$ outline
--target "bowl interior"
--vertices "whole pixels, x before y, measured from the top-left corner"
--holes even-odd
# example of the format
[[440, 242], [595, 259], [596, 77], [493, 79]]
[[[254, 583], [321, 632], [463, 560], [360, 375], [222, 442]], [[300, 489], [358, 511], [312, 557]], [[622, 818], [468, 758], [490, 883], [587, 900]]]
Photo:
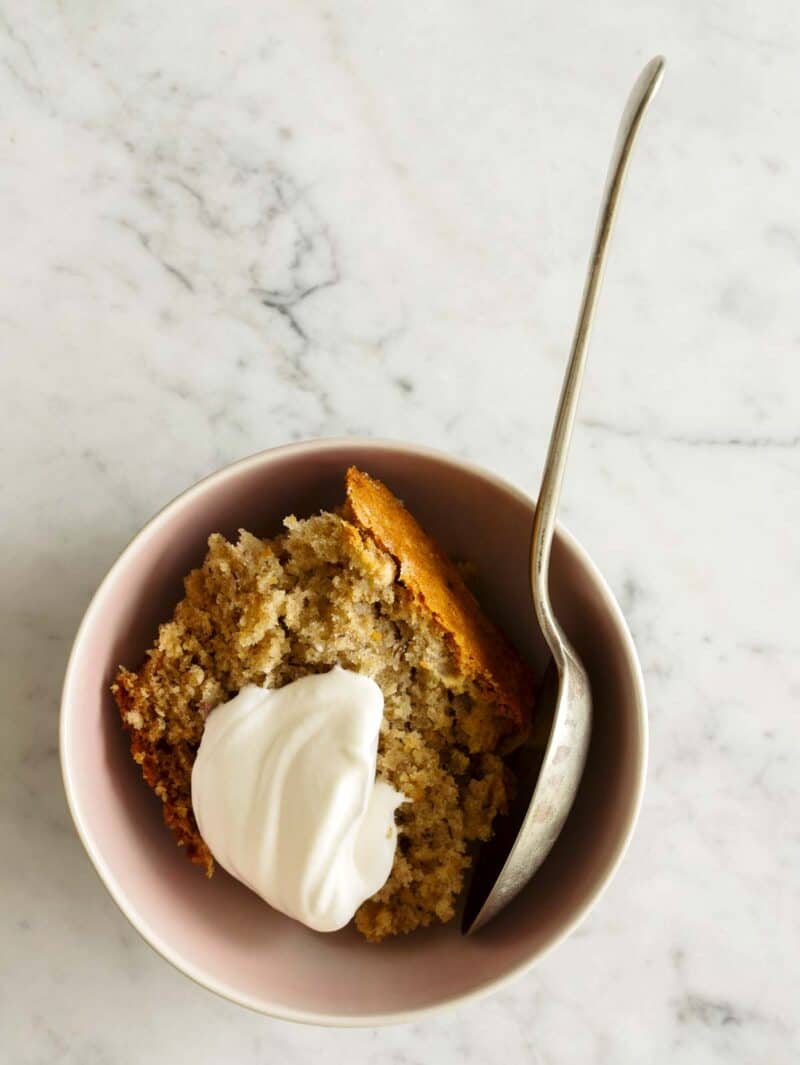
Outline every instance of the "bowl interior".
[[645, 748], [643, 706], [632, 649], [622, 619], [597, 573], [570, 539], [559, 533], [552, 557], [552, 591], [557, 614], [584, 661], [592, 682], [595, 718], [587, 766], [576, 803], [561, 836], [538, 875], [509, 909], [475, 938], [461, 938], [457, 922], [374, 947], [351, 930], [319, 936], [276, 913], [222, 871], [208, 882], [175, 846], [161, 819], [160, 804], [144, 785], [130, 757], [109, 688], [118, 664], [138, 667], [159, 623], [167, 618], [182, 593], [182, 577], [203, 559], [208, 534], [218, 530], [232, 537], [240, 526], [260, 535], [273, 535], [288, 512], [303, 515], [341, 502], [344, 469], [353, 461], [385, 481], [452, 555], [475, 564], [480, 601], [539, 670], [546, 661], [530, 606], [526, 572], [533, 503], [498, 481], [441, 456], [381, 444], [320, 442], [265, 453], [227, 469], [186, 493], [151, 522], [117, 562], [95, 598], [76, 641], [64, 693], [61, 757], [73, 816], [92, 859], [117, 902], [151, 944], [196, 980], [242, 1003], [280, 1016], [336, 1022], [392, 1020], [478, 991], [536, 958], [579, 917], [610, 873], [627, 838], [637, 808]]

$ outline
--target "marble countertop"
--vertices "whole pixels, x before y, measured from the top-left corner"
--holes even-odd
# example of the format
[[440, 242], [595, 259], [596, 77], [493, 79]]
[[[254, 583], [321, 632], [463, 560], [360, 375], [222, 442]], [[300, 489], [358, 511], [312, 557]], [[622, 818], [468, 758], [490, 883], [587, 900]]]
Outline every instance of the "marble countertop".
[[[0, 809], [3, 856], [0, 1032], [9, 1063], [310, 1062], [322, 1054], [377, 1065], [431, 1062], [620, 1063], [789, 1062], [800, 1057], [800, 888], [798, 549], [800, 545], [800, 328], [796, 314], [800, 245], [797, 65], [800, 21], [789, 0], [752, 5], [651, 2], [414, 4], [284, 2], [67, 4], [38, 0], [0, 12], [0, 261], [0, 471], [2, 475]], [[640, 651], [650, 699], [651, 767], [640, 827], [618, 877], [581, 929], [531, 973], [482, 1005], [381, 1032], [305, 1029], [249, 1014], [194, 986], [144, 946], [104, 891], [72, 830], [60, 783], [56, 740], [58, 696], [67, 654], [82, 611], [111, 561], [146, 518], [191, 481], [233, 459], [278, 443], [318, 435], [380, 435], [421, 442], [482, 463], [535, 494], [605, 168], [622, 100], [640, 65], [659, 50], [670, 64], [634, 162], [610, 263], [563, 502], [563, 519], [599, 563], [624, 607]]]

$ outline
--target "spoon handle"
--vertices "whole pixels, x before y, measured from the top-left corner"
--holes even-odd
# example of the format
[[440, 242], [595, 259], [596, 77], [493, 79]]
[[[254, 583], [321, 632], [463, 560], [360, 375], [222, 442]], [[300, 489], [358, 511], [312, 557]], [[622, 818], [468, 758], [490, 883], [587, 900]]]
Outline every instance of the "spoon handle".
[[579, 397], [590, 333], [606, 261], [609, 241], [616, 217], [622, 187], [634, 142], [644, 114], [660, 84], [665, 60], [658, 55], [646, 65], [632, 88], [621, 119], [606, 181], [580, 309], [567, 368], [545, 463], [535, 516], [531, 547], [531, 583], [537, 618], [552, 653], [557, 656], [561, 653], [562, 637], [551, 608], [548, 585], [549, 561], [556, 514]]

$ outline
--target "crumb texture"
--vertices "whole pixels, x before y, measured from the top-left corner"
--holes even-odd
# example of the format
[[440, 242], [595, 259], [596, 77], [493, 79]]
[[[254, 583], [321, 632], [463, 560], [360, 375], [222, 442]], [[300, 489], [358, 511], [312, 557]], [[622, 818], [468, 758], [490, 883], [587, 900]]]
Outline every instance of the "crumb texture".
[[[356, 913], [356, 926], [371, 941], [451, 918], [469, 861], [469, 842], [489, 838], [495, 816], [506, 809], [513, 781], [498, 752], [511, 735], [526, 730], [532, 701], [531, 675], [496, 628], [484, 618], [456, 569], [381, 483], [352, 470], [348, 475], [348, 503], [342, 514], [324, 513], [303, 520], [287, 517], [281, 535], [264, 541], [242, 530], [236, 544], [213, 534], [203, 565], [185, 578], [185, 595], [137, 673], [121, 668], [113, 688], [124, 724], [130, 732], [132, 756], [162, 803], [166, 822], [191, 859], [212, 875], [215, 863], [197, 829], [191, 806], [191, 770], [208, 713], [249, 682], [271, 688], [337, 665], [371, 676], [383, 690], [385, 705], [377, 772], [410, 799], [398, 811], [398, 848], [389, 881]], [[391, 503], [396, 536], [388, 535], [385, 493]], [[454, 595], [456, 607], [448, 607], [446, 591]]]

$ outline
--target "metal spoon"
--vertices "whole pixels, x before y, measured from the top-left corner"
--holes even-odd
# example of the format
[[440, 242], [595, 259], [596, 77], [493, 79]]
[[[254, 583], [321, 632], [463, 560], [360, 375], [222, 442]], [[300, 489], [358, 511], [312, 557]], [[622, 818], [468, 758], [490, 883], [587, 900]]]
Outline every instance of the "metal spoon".
[[631, 91], [619, 127], [604, 192], [577, 325], [551, 437], [535, 515], [530, 555], [532, 596], [538, 623], [552, 656], [537, 704], [537, 719], [546, 725], [552, 720], [549, 737], [543, 736], [544, 755], [538, 765], [530, 763], [522, 770], [529, 775], [529, 788], [520, 787], [520, 799], [494, 838], [481, 848], [462, 919], [462, 930], [466, 935], [477, 931], [512, 901], [539, 868], [557, 839], [573, 803], [583, 771], [590, 738], [592, 711], [591, 692], [587, 673], [553, 613], [548, 588], [549, 561], [556, 514], [586, 358], [589, 336], [624, 178], [643, 115], [661, 83], [665, 59], [656, 56], [644, 68]]

